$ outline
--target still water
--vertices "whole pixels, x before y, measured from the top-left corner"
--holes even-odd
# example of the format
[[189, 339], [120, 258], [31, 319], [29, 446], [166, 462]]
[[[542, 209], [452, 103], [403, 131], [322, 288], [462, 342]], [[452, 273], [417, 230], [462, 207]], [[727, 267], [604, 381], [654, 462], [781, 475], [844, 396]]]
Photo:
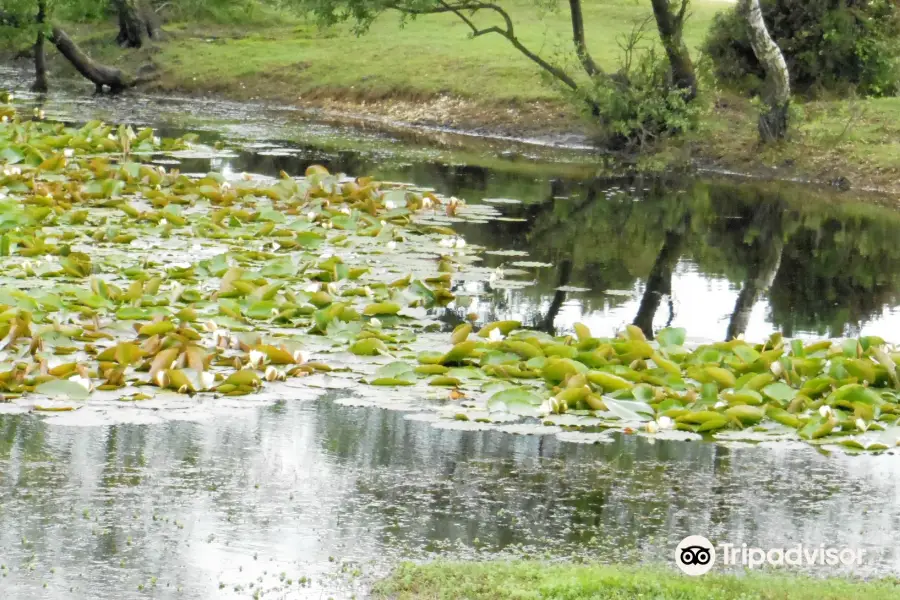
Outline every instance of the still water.
[[[714, 541], [768, 547], [829, 545], [867, 549], [866, 562], [851, 572], [863, 576], [900, 573], [900, 561], [892, 548], [900, 527], [900, 488], [897, 456], [825, 456], [806, 446], [731, 446], [651, 440], [621, 435], [602, 445], [572, 443], [556, 437], [438, 428], [400, 412], [335, 404], [349, 393], [338, 390], [316, 400], [290, 400], [267, 407], [215, 413], [198, 422], [87, 427], [54, 426], [35, 416], [0, 416], [0, 598], [213, 598], [224, 597], [331, 598], [365, 597], [368, 584], [402, 558], [514, 556], [669, 563], [673, 547], [686, 535], [702, 533]], [[900, 214], [891, 198], [857, 203], [815, 188], [680, 177], [599, 177], [596, 161], [579, 152], [449, 135], [387, 132], [343, 124], [294, 110], [143, 96], [107, 99], [60, 95], [41, 102], [50, 117], [75, 121], [95, 118], [156, 126], [167, 136], [198, 129], [204, 143], [224, 142], [231, 155], [183, 160], [181, 170], [301, 174], [309, 164], [415, 184], [499, 208], [502, 218], [457, 224], [467, 241], [490, 249], [484, 258], [497, 277], [457, 285], [483, 319], [514, 318], [547, 331], [564, 331], [580, 320], [602, 334], [633, 322], [648, 331], [670, 324], [685, 327], [692, 339], [761, 338], [776, 330], [798, 337], [870, 334], [900, 341]], [[448, 328], [465, 315], [447, 312]]]

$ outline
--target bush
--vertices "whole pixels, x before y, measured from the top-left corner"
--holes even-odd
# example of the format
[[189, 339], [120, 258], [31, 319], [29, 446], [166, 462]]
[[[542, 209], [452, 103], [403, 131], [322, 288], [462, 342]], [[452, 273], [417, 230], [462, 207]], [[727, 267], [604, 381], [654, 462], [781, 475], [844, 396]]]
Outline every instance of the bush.
[[[702, 111], [699, 99], [687, 100], [687, 90], [678, 89], [672, 82], [668, 60], [658, 55], [653, 48], [630, 50], [621, 70], [609, 77], [598, 78], [588, 92], [588, 99], [596, 108], [596, 112], [586, 116], [599, 127], [599, 139], [595, 140], [599, 145], [613, 150], [631, 152], [643, 149], [663, 139], [695, 127]], [[584, 106], [584, 97], [577, 96], [572, 99], [577, 106]]]
[[[900, 90], [900, 8], [895, 0], [761, 0], [764, 17], [772, 35], [783, 51], [791, 74], [792, 85], [798, 93], [816, 94], [825, 91], [845, 94], [853, 92], [864, 95], [891, 95]], [[744, 22], [732, 8], [715, 18], [704, 46], [705, 53], [711, 58], [717, 77], [724, 83], [755, 94], [761, 90], [764, 73], [753, 52]]]

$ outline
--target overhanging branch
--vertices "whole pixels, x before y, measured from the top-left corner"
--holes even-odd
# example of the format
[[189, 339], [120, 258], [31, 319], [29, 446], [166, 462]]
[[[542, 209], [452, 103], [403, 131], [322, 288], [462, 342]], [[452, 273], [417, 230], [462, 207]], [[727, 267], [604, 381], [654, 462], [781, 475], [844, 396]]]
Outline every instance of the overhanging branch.
[[[522, 54], [538, 65], [545, 71], [574, 91], [580, 89], [574, 79], [561, 69], [551, 64], [525, 46], [516, 36], [512, 20], [509, 14], [500, 6], [492, 3], [474, 2], [461, 2], [451, 3], [440, 0], [440, 6], [423, 9], [409, 7], [396, 3], [387, 6], [404, 14], [417, 15], [450, 13], [455, 15], [468, 25], [474, 38], [491, 33], [497, 33], [505, 38]], [[505, 28], [494, 26], [487, 28], [479, 28], [464, 12], [472, 14], [480, 10], [486, 10], [495, 12], [504, 20]]]

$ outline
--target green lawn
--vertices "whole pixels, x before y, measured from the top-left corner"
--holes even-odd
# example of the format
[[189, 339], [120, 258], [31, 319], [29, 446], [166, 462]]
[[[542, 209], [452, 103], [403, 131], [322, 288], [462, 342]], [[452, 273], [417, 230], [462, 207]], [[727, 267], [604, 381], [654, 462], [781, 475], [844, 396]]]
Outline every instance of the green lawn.
[[670, 570], [648, 567], [552, 565], [531, 562], [439, 563], [422, 565], [401, 564], [389, 578], [375, 585], [373, 597], [406, 600], [631, 600], [637, 599], [670, 600], [892, 600], [900, 597], [900, 586], [895, 581], [855, 582], [838, 579], [814, 579], [798, 576], [752, 573], [745, 576], [709, 575], [692, 578]]
[[[494, 33], [470, 40], [466, 26], [452, 15], [422, 16], [400, 28], [399, 16], [390, 12], [375, 22], [368, 34], [357, 37], [346, 24], [325, 31], [293, 14], [242, 25], [205, 23], [168, 23], [169, 39], [155, 47], [124, 52], [114, 44], [115, 24], [72, 26], [74, 34], [96, 58], [133, 71], [150, 59], [159, 66], [161, 75], [156, 87], [161, 90], [319, 105], [345, 112], [387, 116], [392, 120], [443, 125], [465, 129], [482, 128], [518, 137], [544, 133], [591, 132], [574, 108], [540, 78], [540, 69]], [[657, 166], [692, 161], [727, 169], [830, 181], [846, 177], [854, 187], [870, 186], [900, 192], [900, 98], [805, 102], [797, 99], [791, 143], [760, 148], [756, 128], [757, 107], [748, 100], [706, 84], [701, 90], [701, 99], [709, 108], [698, 131], [676, 141], [652, 158]], [[584, 3], [588, 44], [599, 64], [614, 70], [621, 56], [620, 40], [638, 23], [651, 16], [649, 0], [589, 0]], [[515, 17], [517, 33], [527, 45], [559, 63], [573, 60], [566, 4], [554, 13], [539, 12], [533, 0], [510, 0], [503, 3]], [[728, 8], [726, 0], [694, 0], [685, 34], [695, 57], [715, 14]], [[647, 44], [656, 42], [655, 23], [648, 22]], [[51, 52], [57, 68], [74, 72]]]
[[[366, 36], [356, 37], [344, 25], [324, 32], [311, 23], [298, 22], [290, 26], [247, 31], [242, 37], [208, 42], [201, 37], [183, 37], [165, 46], [158, 60], [178, 72], [179, 77], [208, 88], [243, 78], [245, 85], [269, 78], [273, 86], [287, 85], [300, 96], [311, 93], [377, 99], [386, 96], [424, 97], [445, 93], [491, 102], [551, 100], [559, 98], [554, 90], [542, 84], [537, 67], [500, 36], [492, 33], [470, 40], [468, 27], [453, 15], [422, 16], [400, 28], [399, 15], [389, 12], [376, 22]], [[586, 0], [585, 6], [588, 46], [603, 67], [614, 70], [622, 53], [618, 42], [638, 23], [652, 14], [648, 0]], [[562, 50], [571, 55], [570, 26], [567, 9], [541, 13], [533, 0], [513, 0], [501, 2], [514, 17], [517, 36], [528, 46], [550, 57]], [[721, 1], [695, 0], [686, 33], [688, 45], [698, 48], [714, 14], [724, 6]], [[186, 25], [181, 31], [198, 35], [207, 29]], [[655, 40], [655, 23], [648, 23], [648, 43]], [[487, 14], [480, 22], [489, 26], [498, 19]]]

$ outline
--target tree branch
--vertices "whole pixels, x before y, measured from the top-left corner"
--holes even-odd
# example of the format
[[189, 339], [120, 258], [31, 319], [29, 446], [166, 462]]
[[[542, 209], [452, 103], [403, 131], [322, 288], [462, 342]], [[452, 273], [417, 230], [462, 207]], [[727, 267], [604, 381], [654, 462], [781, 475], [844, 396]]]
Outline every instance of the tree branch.
[[[472, 29], [472, 36], [476, 37], [490, 33], [496, 33], [503, 36], [521, 53], [565, 85], [574, 91], [578, 90], [578, 84], [563, 70], [551, 64], [529, 49], [516, 38], [511, 17], [503, 8], [493, 3], [473, 2], [464, 2], [451, 4], [441, 0], [441, 7], [418, 9], [407, 7], [397, 3], [388, 4], [388, 7], [403, 13], [413, 15], [451, 13], [456, 15]], [[463, 11], [469, 11], [473, 13], [479, 10], [488, 10], [493, 11], [500, 15], [506, 25], [505, 29], [495, 26], [484, 29], [479, 29], [470, 18], [463, 14]]]
[[569, 0], [571, 20], [573, 32], [573, 41], [576, 53], [583, 67], [588, 75], [593, 78], [602, 73], [587, 49], [584, 28], [581, 0]]

